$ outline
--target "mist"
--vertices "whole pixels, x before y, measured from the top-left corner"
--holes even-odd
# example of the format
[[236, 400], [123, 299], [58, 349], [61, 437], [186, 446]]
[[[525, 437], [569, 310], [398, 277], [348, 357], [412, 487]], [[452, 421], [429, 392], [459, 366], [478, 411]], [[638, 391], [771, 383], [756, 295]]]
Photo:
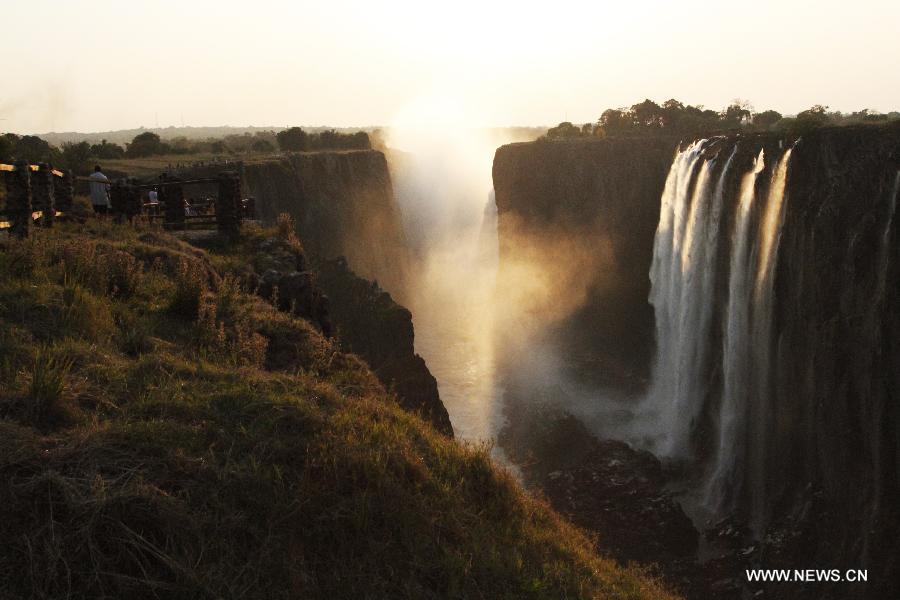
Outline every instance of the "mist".
[[[568, 412], [593, 414], [594, 395], [571, 380], [559, 349], [558, 328], [584, 304], [597, 281], [610, 276], [611, 244], [602, 238], [590, 247], [571, 239], [562, 228], [531, 231], [510, 214], [504, 219], [503, 248], [499, 243], [497, 207], [492, 182], [492, 163], [497, 147], [524, 139], [522, 131], [476, 129], [463, 125], [472, 117], [457, 105], [426, 100], [412, 103], [398, 118], [385, 137], [394, 190], [413, 261], [405, 298], [414, 316], [417, 352], [423, 356], [437, 379], [441, 395], [459, 439], [495, 442], [506, 423], [509, 410], [518, 410], [522, 402], [553, 404]], [[515, 398], [515, 406], [509, 406], [510, 392]], [[503, 460], [503, 453], [495, 449], [495, 457]]]

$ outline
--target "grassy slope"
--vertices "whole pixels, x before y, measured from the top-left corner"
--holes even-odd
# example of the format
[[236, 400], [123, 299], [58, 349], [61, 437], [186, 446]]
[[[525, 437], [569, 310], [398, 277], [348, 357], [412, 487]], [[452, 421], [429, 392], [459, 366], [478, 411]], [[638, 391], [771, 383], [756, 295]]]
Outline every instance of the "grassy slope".
[[591, 541], [541, 503], [526, 496], [511, 478], [493, 467], [484, 448], [465, 447], [444, 438], [415, 417], [401, 411], [360, 360], [342, 353], [305, 322], [278, 312], [220, 276], [209, 256], [166, 235], [89, 222], [85, 233], [66, 227], [36, 233], [32, 242], [0, 241], [0, 540], [0, 597], [5, 598], [530, 598], [669, 598], [651, 580], [593, 555]]
[[[209, 162], [224, 155], [208, 153], [179, 155], [167, 155], [136, 158], [108, 159], [99, 161], [104, 170], [121, 173], [126, 173], [130, 176], [142, 178], [155, 178], [168, 169], [170, 165], [189, 164], [198, 161]], [[244, 157], [234, 157], [228, 156], [229, 160], [240, 160]]]

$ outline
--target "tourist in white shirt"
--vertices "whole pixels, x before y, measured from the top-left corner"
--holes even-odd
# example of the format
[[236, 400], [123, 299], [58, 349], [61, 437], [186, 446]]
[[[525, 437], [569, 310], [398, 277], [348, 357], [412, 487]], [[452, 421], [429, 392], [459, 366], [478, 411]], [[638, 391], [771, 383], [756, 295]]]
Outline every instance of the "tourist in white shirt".
[[108, 178], [102, 173], [100, 165], [96, 165], [93, 172], [90, 176], [90, 194], [94, 212], [102, 215], [107, 213], [110, 206]]

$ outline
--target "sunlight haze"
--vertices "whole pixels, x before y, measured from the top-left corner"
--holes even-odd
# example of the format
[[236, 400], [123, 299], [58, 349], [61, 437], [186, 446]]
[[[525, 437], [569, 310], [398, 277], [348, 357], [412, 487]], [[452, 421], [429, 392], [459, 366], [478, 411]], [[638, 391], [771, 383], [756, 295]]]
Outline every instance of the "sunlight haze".
[[884, 111], [900, 109], [900, 4], [889, 1], [761, 1], [747, 4], [696, 2], [591, 3], [569, 2], [536, 3], [282, 2], [260, 0], [255, 2], [49, 2], [7, 3], [2, 12], [6, 25], [0, 48], [5, 58], [5, 86], [0, 92], [0, 129], [22, 133], [58, 131], [102, 131], [142, 126], [289, 125], [371, 126], [390, 124], [429, 97], [438, 105], [460, 104], [471, 125], [546, 125], [564, 121], [595, 121], [604, 108], [629, 105], [648, 97], [660, 102], [672, 97], [719, 110], [736, 97], [748, 100], [759, 110], [771, 108], [789, 115], [819, 102], [842, 112], [869, 108]]

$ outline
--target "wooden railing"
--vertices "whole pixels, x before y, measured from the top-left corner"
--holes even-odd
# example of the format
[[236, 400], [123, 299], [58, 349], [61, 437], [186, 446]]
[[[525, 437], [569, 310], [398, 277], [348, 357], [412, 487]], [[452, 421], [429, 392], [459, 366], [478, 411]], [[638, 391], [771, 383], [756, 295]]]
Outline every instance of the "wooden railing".
[[[21, 161], [13, 165], [0, 164], [0, 173], [6, 181], [7, 195], [7, 208], [0, 213], [7, 215], [8, 220], [0, 222], [0, 229], [9, 229], [12, 235], [27, 237], [33, 221], [45, 227], [51, 227], [56, 216], [65, 216], [72, 206], [75, 181], [107, 185], [110, 211], [117, 219], [132, 221], [136, 218], [143, 218], [150, 222], [160, 222], [165, 229], [184, 229], [198, 226], [217, 229], [228, 234], [236, 234], [242, 220], [254, 212], [254, 199], [242, 199], [240, 175], [236, 172], [224, 171], [217, 177], [183, 179], [164, 175], [152, 183], [139, 183], [133, 180], [120, 179], [111, 181], [87, 177], [72, 177], [70, 173], [53, 169], [46, 164], [31, 165]], [[184, 186], [212, 184], [218, 186], [218, 196], [195, 204], [204, 206], [206, 214], [186, 214], [195, 205], [186, 205]], [[153, 204], [143, 201], [143, 192], [150, 189], [158, 191], [158, 204]], [[208, 211], [210, 206], [214, 209], [211, 215]], [[63, 201], [61, 206], [57, 198]]]

